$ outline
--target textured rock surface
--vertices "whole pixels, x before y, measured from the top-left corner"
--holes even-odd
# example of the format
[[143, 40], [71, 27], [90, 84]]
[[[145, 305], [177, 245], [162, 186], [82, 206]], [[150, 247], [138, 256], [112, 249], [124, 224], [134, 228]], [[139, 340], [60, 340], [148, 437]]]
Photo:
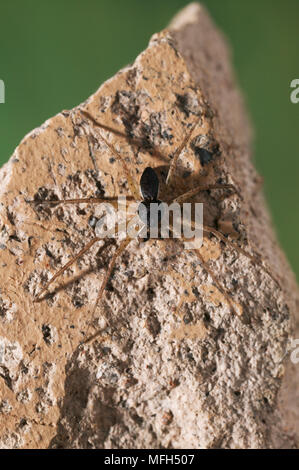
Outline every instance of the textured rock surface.
[[[230, 66], [230, 59], [224, 40], [201, 7], [193, 3], [172, 22], [169, 29], [154, 36], [146, 50], [129, 66], [101, 86], [97, 92], [78, 108], [60, 113], [26, 136], [0, 174], [0, 243], [1, 253], [0, 276], [0, 446], [9, 448], [46, 447], [150, 448], [169, 447], [286, 447], [298, 445], [297, 366], [288, 364], [292, 381], [284, 373], [288, 355], [282, 360], [292, 333], [292, 319], [296, 318], [297, 287], [273, 234], [260, 189], [259, 179], [250, 161], [250, 129]], [[201, 253], [239, 310], [239, 315], [233, 314], [227, 302], [193, 252], [185, 249], [180, 241], [133, 241], [118, 261], [104, 298], [92, 321], [91, 313], [103, 275], [117, 243], [114, 239], [98, 243], [56, 282], [46, 300], [34, 304], [34, 296], [46, 281], [94, 236], [90, 221], [97, 216], [97, 207], [91, 205], [47, 207], [27, 205], [26, 199], [63, 198], [128, 194], [128, 186], [121, 166], [100, 138], [100, 132], [113, 143], [130, 167], [137, 183], [145, 166], [156, 167], [161, 179], [161, 198], [184, 192], [197, 184], [219, 181], [234, 184], [241, 189], [244, 200], [228, 192], [223, 200], [223, 191], [204, 192], [194, 199], [204, 202], [205, 221], [238, 238], [241, 246], [260, 255], [275, 277], [280, 277], [280, 288], [266, 272], [243, 256], [212, 238], [206, 237]], [[186, 135], [191, 125], [200, 121], [180, 159], [174, 185], [167, 194], [163, 183], [171, 157]], [[114, 131], [100, 130], [79, 113], [81, 107]], [[101, 336], [91, 344], [78, 347], [87, 334], [102, 329]], [[213, 156], [209, 162], [200, 149], [208, 149]]]

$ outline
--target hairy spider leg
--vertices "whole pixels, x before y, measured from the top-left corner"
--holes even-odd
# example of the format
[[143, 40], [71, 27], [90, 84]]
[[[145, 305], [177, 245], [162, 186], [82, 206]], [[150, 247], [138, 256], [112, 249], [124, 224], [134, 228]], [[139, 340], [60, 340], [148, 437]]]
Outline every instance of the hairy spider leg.
[[[208, 265], [200, 253], [199, 250], [194, 248], [192, 251], [195, 253], [204, 269], [210, 276], [211, 277], [213, 282], [219, 291], [223, 296], [229, 305], [232, 312], [238, 315], [238, 313], [231, 299], [229, 294], [225, 291], [223, 287], [220, 283], [210, 267]], [[174, 233], [169, 227], [169, 229], [173, 236]], [[181, 237], [185, 240], [187, 240], [186, 237]]]
[[[51, 204], [55, 205], [66, 204], [76, 204], [85, 203], [96, 204], [108, 202], [112, 204], [113, 206], [117, 208], [117, 197], [110, 197], [105, 198], [87, 198], [65, 199], [60, 199], [54, 200], [34, 201], [36, 200], [26, 201], [26, 202], [30, 204], [41, 205]], [[130, 197], [127, 198], [130, 199]]]
[[208, 184], [206, 185], [202, 185], [195, 187], [187, 192], [182, 194], [171, 201], [172, 202], [182, 203], [182, 202], [186, 201], [197, 194], [202, 191], [218, 189], [230, 189], [237, 193], [240, 198], [242, 199], [242, 197], [237, 189], [234, 185], [230, 184]]
[[[253, 255], [240, 247], [238, 244], [232, 241], [225, 236], [220, 232], [212, 227], [203, 225], [203, 232], [209, 233], [213, 235], [225, 244], [225, 245], [241, 254], [249, 259], [252, 263], [257, 265], [261, 267], [266, 274], [276, 283], [278, 287], [280, 287], [280, 283], [270, 271], [262, 262], [256, 255]], [[194, 227], [194, 223], [192, 220], [191, 223], [192, 227]]]
[[212, 279], [213, 282], [217, 288], [224, 297], [230, 307], [231, 311], [236, 314], [238, 315], [238, 313], [235, 307], [230, 295], [225, 291], [223, 287], [220, 283], [210, 267], [209, 267], [207, 263], [203, 258], [199, 251], [197, 249], [193, 249], [194, 252], [200, 261], [205, 271], [209, 274]]
[[269, 275], [273, 281], [277, 284], [278, 287], [280, 287], [280, 283], [264, 264], [261, 261], [258, 257], [249, 253], [230, 240], [226, 237], [220, 232], [212, 227], [203, 225], [203, 230], [214, 235], [228, 246], [235, 250], [249, 259], [254, 263], [261, 267], [265, 273]]
[[174, 173], [177, 163], [178, 160], [183, 150], [186, 146], [190, 139], [194, 131], [198, 124], [201, 120], [201, 118], [199, 118], [191, 128], [191, 129], [175, 152], [171, 161], [168, 172], [166, 180], [166, 185], [168, 186], [169, 185]]
[[68, 262], [54, 274], [51, 278], [46, 284], [40, 293], [35, 297], [34, 302], [39, 302], [37, 301], [43, 300], [41, 298], [48, 289], [51, 284], [67, 269], [77, 260], [93, 246], [97, 241], [101, 240], [102, 239], [98, 237], [94, 237], [93, 239], [84, 246], [82, 250], [78, 253]]
[[[203, 230], [214, 235], [228, 246], [235, 250], [249, 259], [254, 263], [260, 266], [272, 279], [280, 288], [280, 283], [265, 265], [261, 261], [258, 257], [249, 253], [238, 245], [230, 240], [226, 237], [220, 232], [212, 227], [203, 225]], [[210, 185], [204, 185], [196, 187], [189, 191], [173, 199], [171, 202], [176, 202], [181, 203], [193, 196], [199, 192], [204, 190], [215, 189], [233, 189], [241, 199], [242, 197], [237, 189], [234, 185], [228, 184], [212, 184]]]
[[[279, 281], [276, 279], [267, 267], [265, 267], [258, 257], [249, 253], [227, 238], [220, 232], [212, 227], [203, 225], [203, 232], [209, 233], [213, 235], [232, 249], [236, 250], [238, 252], [242, 255], [246, 257], [252, 262], [260, 266], [271, 278], [279, 287], [280, 285]], [[201, 191], [211, 189], [234, 189], [239, 196], [241, 196], [237, 190], [234, 185], [220, 185], [207, 185], [199, 186], [173, 199], [171, 202], [176, 202], [181, 203]], [[225, 298], [234, 313], [238, 314], [238, 313], [229, 295], [223, 288], [216, 277], [211, 269], [208, 265], [204, 260], [202, 256], [197, 249], [192, 250], [195, 252], [201, 263], [206, 271], [211, 277], [215, 285]], [[194, 222], [192, 220], [190, 224], [194, 226]]]
[[[43, 294], [47, 291], [49, 286], [67, 269], [77, 260], [84, 254], [98, 241], [102, 240], [104, 238], [99, 237], [95, 237], [83, 247], [82, 250], [78, 253], [68, 262], [61, 268], [57, 271], [47, 283], [42, 290], [36, 297], [34, 300], [35, 302], [40, 301]], [[114, 227], [110, 229], [112, 230], [107, 231], [106, 236], [107, 238], [110, 234], [114, 234]]]
[[[106, 138], [100, 133], [99, 134], [100, 138], [110, 150], [116, 158], [121, 164], [123, 168], [129, 187], [131, 194], [136, 200], [140, 200], [140, 195], [130, 171], [124, 159], [115, 148], [112, 144], [108, 142]], [[93, 122], [94, 125], [100, 128], [103, 128], [103, 126], [93, 118], [89, 112], [81, 110], [81, 114]]]
[[[106, 287], [117, 259], [124, 251], [132, 239], [132, 238], [128, 237], [121, 242], [119, 246], [116, 250], [110, 262], [99, 290], [98, 294], [91, 316], [91, 318], [87, 332], [87, 336], [95, 314], [97, 307], [99, 303], [103, 297], [104, 293]], [[88, 344], [94, 341], [101, 333], [100, 329], [93, 335], [85, 340], [80, 344]]]

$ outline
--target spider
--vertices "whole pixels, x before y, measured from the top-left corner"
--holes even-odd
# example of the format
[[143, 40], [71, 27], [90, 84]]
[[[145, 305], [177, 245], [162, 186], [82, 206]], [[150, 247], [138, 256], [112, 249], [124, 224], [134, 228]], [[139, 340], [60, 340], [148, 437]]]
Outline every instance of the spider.
[[[150, 220], [149, 213], [151, 203], [160, 203], [159, 196], [159, 178], [154, 168], [149, 167], [145, 168], [140, 178], [139, 187], [134, 180], [125, 160], [112, 144], [99, 131], [99, 137], [119, 163], [121, 164], [124, 172], [130, 193], [129, 197], [137, 203], [137, 213], [142, 222], [147, 226], [147, 235], [145, 241], [151, 238], [149, 228]], [[104, 298], [105, 290], [117, 260], [125, 250], [133, 239], [132, 237], [127, 235], [119, 244], [114, 253], [110, 261], [100, 287], [92, 313], [92, 320], [100, 301]], [[219, 183], [196, 186], [188, 191], [178, 195], [165, 202], [170, 204], [174, 202], [181, 204], [187, 201], [202, 191], [213, 190], [230, 190], [235, 193], [242, 199], [241, 195], [237, 188], [232, 184], [220, 184]], [[69, 261], [55, 273], [36, 296], [34, 302], [42, 301], [50, 286], [60, 276], [80, 258], [96, 243], [103, 239], [99, 236], [95, 236]], [[212, 235], [232, 249], [245, 256], [252, 262], [259, 265], [275, 281], [272, 275], [257, 256], [250, 254], [238, 245], [227, 238], [224, 234], [212, 227], [203, 224], [203, 232]], [[55, 205], [66, 204], [79, 204], [83, 203], [94, 204], [109, 202], [116, 206], [116, 197], [98, 198], [91, 198], [72, 199], [60, 199], [40, 201], [27, 201], [32, 204], [51, 204]], [[173, 181], [175, 171], [180, 155], [189, 142], [198, 123], [195, 122], [179, 146], [176, 150], [170, 163], [165, 183], [167, 189]], [[230, 294], [223, 288], [214, 273], [197, 248], [193, 250], [205, 270], [211, 277], [215, 285], [224, 297], [232, 312], [237, 313]], [[106, 126], [100, 123], [87, 111], [80, 110], [83, 118], [92, 122], [95, 127], [102, 129], [107, 129]], [[92, 336], [87, 338], [83, 343], [85, 344], [94, 340], [100, 334], [97, 332]], [[139, 210], [141, 202], [146, 209], [145, 213]]]

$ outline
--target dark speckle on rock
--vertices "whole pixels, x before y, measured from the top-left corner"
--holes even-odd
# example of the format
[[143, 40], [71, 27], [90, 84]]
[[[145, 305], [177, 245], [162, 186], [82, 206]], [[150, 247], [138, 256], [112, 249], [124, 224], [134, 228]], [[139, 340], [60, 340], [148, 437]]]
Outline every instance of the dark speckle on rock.
[[186, 178], [190, 176], [192, 172], [188, 170], [186, 170], [183, 174], [183, 176], [182, 174], [183, 178]]
[[194, 94], [194, 96], [190, 93], [186, 93], [182, 95], [178, 94], [176, 96], [176, 103], [179, 109], [188, 117], [192, 114], [195, 115], [200, 116], [200, 112], [198, 100], [196, 94]]
[[207, 164], [211, 161], [213, 157], [212, 153], [207, 150], [203, 148], [199, 148], [198, 150], [198, 154], [200, 159], [201, 165], [203, 166]]
[[204, 166], [210, 163], [215, 157], [220, 155], [219, 145], [218, 143], [211, 134], [203, 135], [197, 135], [192, 141], [190, 146], [194, 152], [196, 157], [200, 160], [201, 165]]
[[46, 343], [50, 345], [53, 341], [53, 333], [50, 325], [46, 324], [43, 324], [42, 326], [42, 330], [43, 338]]
[[190, 324], [188, 323], [192, 322], [193, 318], [191, 312], [188, 312], [184, 315], [183, 320], [185, 324]]
[[155, 313], [152, 312], [148, 317], [146, 322], [146, 326], [148, 330], [153, 337], [155, 337], [159, 334], [161, 330], [161, 326], [159, 321]]
[[88, 225], [92, 228], [94, 228], [98, 220], [96, 217], [92, 216], [91, 216], [88, 221]]

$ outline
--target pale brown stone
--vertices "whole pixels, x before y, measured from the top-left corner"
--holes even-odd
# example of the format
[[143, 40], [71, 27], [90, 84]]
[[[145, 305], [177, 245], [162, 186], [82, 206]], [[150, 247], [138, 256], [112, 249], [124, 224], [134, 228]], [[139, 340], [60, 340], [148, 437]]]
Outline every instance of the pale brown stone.
[[[192, 4], [171, 23], [169, 29], [153, 36], [147, 49], [129, 66], [104, 83], [86, 102], [70, 111], [63, 111], [25, 137], [0, 173], [0, 240], [1, 246], [0, 291], [0, 444], [2, 448], [59, 447], [128, 448], [295, 447], [298, 443], [298, 367], [290, 363], [288, 354], [281, 361], [292, 333], [291, 324], [296, 314], [297, 286], [273, 233], [256, 172], [250, 160], [250, 128], [232, 72], [227, 45], [203, 8], [197, 4]], [[204, 202], [205, 222], [237, 233], [244, 249], [259, 254], [275, 278], [279, 278], [280, 286], [258, 265], [227, 247], [208, 239], [201, 252], [226, 291], [230, 292], [239, 315], [232, 314], [230, 306], [192, 251], [184, 250], [181, 241], [133, 241], [117, 263], [113, 277], [92, 322], [91, 313], [104, 272], [115, 248], [115, 241], [99, 243], [50, 288], [56, 294], [38, 303], [32, 302], [45, 281], [95, 235], [87, 220], [98, 214], [96, 206], [33, 207], [25, 201], [35, 198], [67, 198], [129, 194], [123, 169], [99, 137], [101, 132], [126, 160], [137, 182], [146, 165], [156, 168], [163, 183], [171, 157], [186, 135], [190, 126], [200, 120], [180, 159], [175, 180], [168, 196], [180, 194], [198, 184], [218, 181], [235, 184], [242, 192], [243, 202], [235, 193], [223, 200], [223, 191], [203, 192], [193, 200]], [[100, 122], [115, 131], [100, 130], [80, 114], [80, 109], [86, 110]], [[91, 344], [79, 347], [81, 341], [98, 328], [102, 330], [101, 336]], [[200, 157], [199, 147], [211, 150], [213, 157], [209, 163]], [[291, 373], [282, 382], [286, 364]], [[168, 195], [162, 182], [161, 199]]]

